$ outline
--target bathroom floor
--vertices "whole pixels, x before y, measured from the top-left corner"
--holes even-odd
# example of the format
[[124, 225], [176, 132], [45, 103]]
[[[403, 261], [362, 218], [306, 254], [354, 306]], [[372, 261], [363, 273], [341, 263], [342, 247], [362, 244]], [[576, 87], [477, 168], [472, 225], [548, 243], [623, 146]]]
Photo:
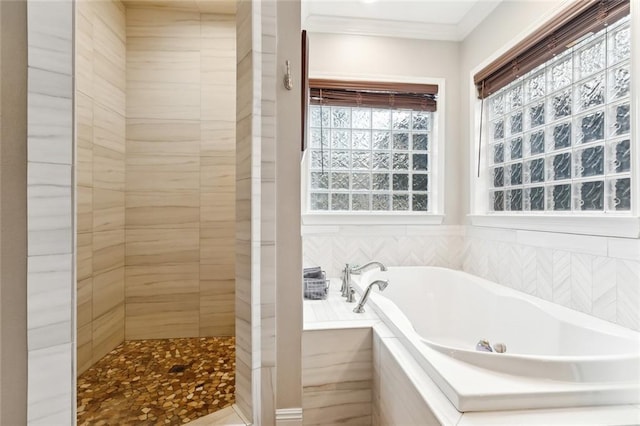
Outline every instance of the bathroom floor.
[[127, 341], [120, 345], [78, 377], [77, 414], [77, 425], [176, 425], [183, 424], [221, 409], [234, 403], [235, 381], [235, 337], [210, 337], [206, 338], [192, 338]]

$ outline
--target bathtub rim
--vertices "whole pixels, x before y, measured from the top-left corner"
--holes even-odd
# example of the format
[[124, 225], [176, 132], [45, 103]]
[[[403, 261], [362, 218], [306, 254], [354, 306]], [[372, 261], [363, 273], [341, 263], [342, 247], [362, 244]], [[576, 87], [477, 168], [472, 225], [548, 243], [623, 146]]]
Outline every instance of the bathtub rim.
[[[382, 321], [396, 336], [455, 407], [461, 412], [545, 408], [559, 408], [573, 406], [640, 404], [640, 385], [639, 381], [618, 382], [611, 385], [601, 382], [589, 383], [549, 380], [535, 375], [530, 377], [494, 371], [453, 358], [429, 346], [421, 344], [423, 339], [414, 329], [410, 321], [393, 302], [377, 292], [373, 292], [369, 302]], [[389, 302], [401, 315], [400, 319], [397, 313], [392, 320], [379, 305]], [[375, 275], [375, 271], [363, 275], [354, 280], [356, 290], [362, 293], [361, 281], [367, 282], [371, 276]], [[498, 374], [501, 383], [492, 383]], [[483, 382], [487, 383], [486, 388], [475, 386]], [[558, 357], [563, 361], [567, 361], [567, 357]], [[448, 271], [461, 272], [445, 268], [440, 268]], [[496, 286], [500, 284], [488, 282]]]
[[[409, 269], [430, 269], [449, 272], [465, 276], [481, 287], [497, 295], [521, 300], [548, 313], [556, 319], [582, 328], [586, 328], [597, 332], [609, 334], [635, 343], [637, 351], [625, 354], [584, 356], [570, 355], [544, 355], [514, 354], [523, 357], [547, 357], [551, 360], [556, 359], [566, 359], [573, 357], [580, 360], [592, 358], [613, 357], [640, 356], [640, 331], [636, 331], [580, 311], [575, 310], [494, 282], [488, 280], [463, 271], [437, 266], [390, 266], [386, 270]], [[362, 294], [362, 281], [369, 282], [385, 277], [376, 275], [385, 273], [378, 270], [371, 270], [359, 276], [353, 276], [353, 280], [357, 293]], [[372, 291], [371, 298], [385, 297], [383, 293]], [[499, 355], [515, 355], [509, 352]], [[427, 341], [438, 344], [430, 340], [425, 339]], [[455, 348], [463, 351], [463, 348]]]

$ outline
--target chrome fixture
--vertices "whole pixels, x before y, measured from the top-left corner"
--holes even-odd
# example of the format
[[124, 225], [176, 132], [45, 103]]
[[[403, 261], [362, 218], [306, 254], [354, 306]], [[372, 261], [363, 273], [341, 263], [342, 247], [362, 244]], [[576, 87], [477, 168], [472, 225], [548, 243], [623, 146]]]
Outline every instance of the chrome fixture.
[[293, 81], [291, 72], [290, 61], [286, 59], [285, 64], [285, 73], [283, 78], [283, 82], [284, 86], [287, 90], [292, 90], [293, 86]]
[[377, 280], [368, 285], [360, 301], [357, 306], [352, 311], [356, 313], [361, 313], [365, 312], [364, 306], [370, 294], [371, 290], [374, 285], [377, 285], [381, 292], [390, 284], [388, 280], [385, 281], [381, 280]]
[[487, 352], [505, 353], [507, 349], [505, 343], [497, 343], [492, 346], [487, 339], [481, 339], [476, 345], [476, 351]]
[[379, 267], [381, 271], [387, 271], [387, 268], [380, 262], [376, 261], [372, 261], [360, 266], [352, 267], [350, 272], [357, 275], [361, 273], [364, 269], [366, 269], [371, 266], [377, 266]]
[[381, 271], [387, 271], [387, 269], [381, 262], [373, 261], [361, 266], [350, 266], [349, 264], [345, 264], [345, 267], [343, 271], [342, 280], [341, 293], [342, 297], [347, 297], [347, 302], [353, 302], [352, 288], [351, 283], [351, 274], [359, 274], [365, 269], [371, 266], [378, 266]]
[[497, 343], [493, 345], [493, 348], [496, 353], [505, 353], [507, 350], [507, 348], [505, 344], [503, 343]]
[[493, 352], [493, 350], [488, 340], [484, 339], [481, 339], [476, 345], [476, 349], [477, 351], [486, 352]]
[[355, 289], [351, 288], [349, 293], [347, 296], [346, 302], [351, 303], [353, 303], [355, 300]]
[[341, 290], [341, 296], [343, 297], [347, 297], [348, 295], [348, 290], [350, 287], [350, 276], [351, 274], [350, 269], [351, 269], [349, 264], [345, 264], [345, 268], [343, 269]]

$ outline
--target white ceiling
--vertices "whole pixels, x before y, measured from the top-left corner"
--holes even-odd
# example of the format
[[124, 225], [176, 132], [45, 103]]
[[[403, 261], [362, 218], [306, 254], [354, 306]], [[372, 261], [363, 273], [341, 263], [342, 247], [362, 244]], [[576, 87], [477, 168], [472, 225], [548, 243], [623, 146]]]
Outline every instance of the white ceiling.
[[503, 0], [357, 0], [302, 0], [302, 27], [311, 32], [321, 32], [374, 35], [441, 40], [462, 40]]

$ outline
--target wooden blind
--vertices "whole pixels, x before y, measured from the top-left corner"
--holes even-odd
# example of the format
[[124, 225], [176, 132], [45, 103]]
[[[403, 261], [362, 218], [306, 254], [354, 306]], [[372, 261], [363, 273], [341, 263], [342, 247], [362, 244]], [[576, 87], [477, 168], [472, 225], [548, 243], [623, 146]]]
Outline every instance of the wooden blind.
[[630, 0], [579, 0], [483, 69], [474, 76], [474, 80], [478, 93], [478, 98], [485, 98], [499, 90], [526, 73], [551, 59], [556, 55], [572, 47], [572, 43], [590, 33], [598, 31], [624, 17], [630, 13]]
[[303, 29], [302, 33], [301, 58], [301, 125], [301, 151], [304, 152], [307, 145], [307, 114], [309, 98], [309, 80], [308, 73], [309, 51], [309, 43], [307, 31]]
[[310, 93], [310, 103], [316, 105], [351, 106], [398, 109], [409, 109], [427, 111], [436, 111], [437, 103], [438, 86], [430, 84], [418, 84], [356, 81], [345, 81], [321, 79], [309, 79]]

